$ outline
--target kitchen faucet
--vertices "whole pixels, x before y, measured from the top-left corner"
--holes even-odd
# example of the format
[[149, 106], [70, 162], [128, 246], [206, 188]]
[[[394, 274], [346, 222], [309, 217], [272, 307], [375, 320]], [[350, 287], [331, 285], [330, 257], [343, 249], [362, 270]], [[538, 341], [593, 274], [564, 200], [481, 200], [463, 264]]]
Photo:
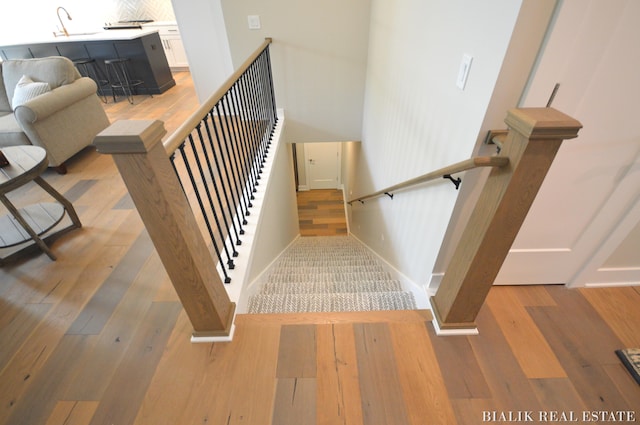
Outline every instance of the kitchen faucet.
[[62, 9], [67, 14], [67, 18], [68, 20], [72, 20], [72, 18], [68, 12], [64, 7], [58, 7], [56, 11], [59, 21], [62, 27], [62, 30], [65, 36], [69, 36], [69, 34], [65, 26], [64, 25], [60, 16], [60, 10]]

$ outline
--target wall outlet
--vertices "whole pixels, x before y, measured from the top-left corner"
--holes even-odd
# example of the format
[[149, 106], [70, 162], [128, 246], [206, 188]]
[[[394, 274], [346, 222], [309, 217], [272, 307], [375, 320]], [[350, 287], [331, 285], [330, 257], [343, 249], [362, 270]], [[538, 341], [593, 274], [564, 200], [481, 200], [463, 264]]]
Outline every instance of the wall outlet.
[[260, 16], [258, 15], [248, 15], [248, 25], [249, 29], [253, 30], [257, 30], [261, 28]]
[[473, 57], [467, 54], [464, 54], [461, 62], [457, 79], [456, 84], [459, 89], [464, 90], [468, 76], [472, 61]]

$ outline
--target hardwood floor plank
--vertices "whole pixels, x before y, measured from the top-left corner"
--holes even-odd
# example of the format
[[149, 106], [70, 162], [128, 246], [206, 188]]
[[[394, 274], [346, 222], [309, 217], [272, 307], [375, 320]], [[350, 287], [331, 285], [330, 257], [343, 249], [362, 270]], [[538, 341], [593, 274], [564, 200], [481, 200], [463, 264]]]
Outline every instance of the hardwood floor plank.
[[524, 306], [519, 301], [514, 292], [505, 287], [495, 287], [490, 292], [486, 302], [501, 329], [515, 356], [526, 376], [531, 379], [538, 378], [562, 378], [567, 376], [562, 367], [537, 327], [526, 311]]
[[[612, 381], [603, 368], [603, 364], [612, 364], [615, 360], [610, 361], [601, 359], [596, 346], [605, 345], [613, 352], [609, 342], [605, 342], [599, 333], [597, 344], [590, 338], [585, 338], [585, 333], [589, 333], [587, 328], [581, 332], [569, 324], [571, 320], [569, 316], [574, 315], [578, 311], [557, 307], [530, 307], [530, 313], [557, 356], [576, 390], [589, 410], [628, 410], [631, 406], [627, 405], [615, 384]], [[588, 327], [588, 321], [584, 320], [582, 326]]]
[[490, 309], [485, 305], [479, 313], [476, 323], [482, 331], [479, 336], [469, 337], [470, 343], [484, 377], [491, 391], [491, 396], [495, 401], [496, 407], [501, 410], [524, 411], [537, 411], [543, 409], [530, 385], [529, 381], [517, 360]]
[[581, 412], [588, 409], [569, 378], [551, 378], [549, 379], [531, 379], [532, 387], [539, 401], [546, 411], [575, 412]]
[[479, 399], [475, 398], [469, 399], [462, 398], [458, 399], [452, 399], [451, 403], [455, 412], [457, 424], [460, 425], [477, 425], [481, 423], [490, 423], [490, 416], [491, 412], [499, 411], [493, 399]]
[[100, 287], [68, 330], [67, 334], [98, 334], [102, 329], [125, 293], [138, 273], [144, 261], [150, 254], [154, 248], [147, 232], [142, 232], [123, 259]]
[[[215, 387], [220, 389], [220, 371], [215, 369], [214, 364], [223, 371], [228, 369], [234, 353], [229, 349], [232, 344], [191, 344], [189, 338], [193, 329], [184, 310], [180, 314], [152, 380], [146, 392], [135, 421], [135, 425], [171, 425], [185, 423], [201, 423], [210, 411], [209, 398]], [[216, 423], [225, 423], [221, 419]]]
[[[551, 286], [547, 289], [557, 303], [563, 306], [562, 309], [549, 309], [564, 318], [563, 326], [571, 339], [586, 345], [588, 349], [589, 355], [593, 362], [599, 364], [618, 364], [619, 360], [614, 353], [615, 349], [622, 348], [622, 343], [610, 327], [602, 318], [582, 294], [582, 291], [578, 291], [561, 286]], [[594, 334], [599, 335], [597, 344], [586, 344], [592, 340]]]
[[88, 191], [97, 183], [97, 179], [84, 179], [80, 180], [69, 189], [64, 192], [63, 195], [69, 202], [75, 203], [80, 198]]
[[550, 295], [546, 289], [546, 285], [524, 285], [514, 292], [520, 303], [524, 306], [553, 306], [557, 305], [554, 299]]
[[133, 341], [137, 331], [144, 321], [149, 309], [152, 305], [153, 296], [156, 291], [156, 282], [154, 271], [157, 267], [156, 263], [148, 260], [143, 266], [130, 287], [125, 293], [97, 338], [95, 349], [89, 352], [84, 357], [77, 357], [78, 371], [73, 383], [65, 395], [66, 400], [99, 400], [105, 392], [111, 377], [115, 372]]
[[312, 425], [316, 424], [316, 378], [278, 378], [277, 384], [273, 415], [271, 423], [281, 425], [300, 425], [298, 424]]
[[[612, 381], [628, 405], [634, 408], [640, 408], [640, 386], [621, 362], [616, 365], [604, 365], [603, 368], [606, 374]], [[636, 410], [636, 420], [638, 420], [638, 413]]]
[[99, 403], [95, 401], [59, 401], [56, 405], [51, 415], [48, 419], [45, 425], [88, 425]]
[[392, 310], [388, 311], [350, 312], [333, 312], [270, 314], [240, 314], [236, 316], [235, 323], [239, 324], [262, 323], [266, 322], [270, 323], [285, 324], [339, 324], [391, 322], [423, 322], [432, 320], [432, 316], [430, 310]]
[[313, 325], [283, 325], [281, 329], [279, 349], [278, 366], [276, 374], [278, 378], [316, 378], [316, 327]]
[[451, 399], [466, 399], [487, 398], [491, 398], [491, 392], [469, 342], [471, 338], [464, 336], [451, 336], [444, 338], [436, 335], [432, 325], [427, 324], [426, 327], [443, 375], [448, 394]]
[[[278, 364], [280, 351], [279, 344], [280, 327], [269, 322], [254, 326], [239, 326], [236, 330], [237, 338], [228, 349], [232, 351], [233, 358], [228, 369], [223, 370], [219, 365], [215, 365], [213, 372], [221, 374], [223, 379], [215, 386], [210, 388], [223, 388], [227, 391], [209, 391], [209, 396], [213, 422], [234, 425], [265, 425], [273, 415], [276, 384], [276, 371]], [[184, 421], [180, 423], [194, 423]]]
[[389, 323], [392, 338], [398, 374], [402, 388], [402, 395], [405, 401], [409, 423], [416, 425], [427, 423], [438, 424], [452, 424], [456, 422], [454, 412], [447, 396], [446, 389], [439, 365], [426, 328], [422, 323]]
[[12, 356], [31, 334], [47, 314], [51, 308], [51, 304], [33, 303], [28, 303], [21, 306], [15, 306], [7, 303], [0, 299], [0, 342], [0, 365], [7, 364]]
[[401, 382], [397, 372], [392, 340], [388, 326], [384, 323], [373, 323], [369, 324], [354, 324], [354, 329], [362, 403], [363, 421], [364, 425], [401, 425], [410, 424], [403, 398]]
[[640, 322], [640, 294], [637, 290], [638, 287], [619, 287], [617, 288], [591, 288], [581, 289], [580, 292], [600, 315], [601, 317], [606, 318], [607, 323], [622, 342], [624, 348], [640, 347], [640, 329], [638, 325]]
[[[75, 284], [79, 274], [88, 266], [98, 259], [94, 256], [107, 242], [113, 238], [113, 233], [119, 229], [126, 216], [119, 214], [114, 216], [104, 215], [99, 225], [112, 226], [109, 232], [91, 231], [85, 227], [69, 234], [72, 239], [67, 240], [62, 251], [59, 240], [53, 247], [59, 260], [52, 262], [43, 254], [35, 258], [30, 257], [23, 259], [23, 263], [18, 263], [6, 268], [7, 272], [12, 275], [12, 281], [16, 283], [9, 291], [3, 294], [3, 298], [13, 303], [38, 303], [42, 302], [55, 303], [68, 291], [70, 286]], [[76, 250], [83, 253], [83, 255], [75, 255]], [[68, 251], [72, 251], [75, 253], [70, 256]]]
[[117, 424], [124, 425], [133, 423], [158, 363], [163, 353], [172, 328], [182, 308], [179, 303], [153, 303], [135, 334], [122, 361], [113, 375], [92, 419], [91, 424], [96, 425], [106, 425]]
[[127, 192], [126, 194], [122, 196], [118, 202], [114, 205], [113, 209], [132, 209], [136, 208], [131, 197], [129, 193]]
[[333, 324], [329, 325], [320, 325], [316, 327], [317, 349], [317, 424], [322, 425], [338, 424], [349, 425], [363, 425], [362, 400], [360, 395], [358, 369], [354, 336], [352, 324]]
[[[44, 367], [49, 361], [50, 356], [56, 351], [60, 341], [74, 341], [74, 339], [65, 339], [64, 334], [66, 330], [95, 290], [94, 282], [90, 279], [78, 279], [71, 282], [67, 291], [63, 292], [64, 302], [60, 302], [54, 305], [44, 319], [13, 355], [9, 361], [2, 365], [0, 384], [0, 423], [2, 423], [10, 413], [11, 409], [16, 400], [32, 389], [30, 385], [33, 380], [25, 380], [25, 376], [36, 377], [43, 375], [49, 375]], [[79, 269], [81, 277], [85, 272], [99, 283], [100, 271], [105, 268], [98, 262]], [[60, 364], [55, 366], [56, 370], [67, 370], [62, 359], [53, 360], [53, 364], [59, 360]], [[102, 254], [115, 249], [110, 246], [101, 246]], [[105, 255], [101, 257], [113, 262], [113, 256]], [[121, 247], [117, 247], [118, 251], [123, 251]], [[73, 355], [81, 355], [79, 351]], [[48, 396], [42, 397], [48, 400]]]
[[93, 346], [95, 337], [84, 335], [66, 335], [56, 344], [44, 365], [39, 369], [20, 377], [21, 385], [17, 385], [8, 391], [3, 391], [2, 394], [8, 396], [9, 400], [2, 405], [3, 409], [1, 420], [9, 424], [34, 424], [45, 423], [53, 411], [58, 401], [71, 381], [75, 364], [75, 357], [84, 353]]
[[297, 193], [297, 199], [300, 233], [303, 236], [324, 236], [341, 235], [347, 233], [347, 228], [344, 204], [343, 194], [341, 190], [329, 189], [325, 190], [321, 189], [319, 190], [301, 191]]

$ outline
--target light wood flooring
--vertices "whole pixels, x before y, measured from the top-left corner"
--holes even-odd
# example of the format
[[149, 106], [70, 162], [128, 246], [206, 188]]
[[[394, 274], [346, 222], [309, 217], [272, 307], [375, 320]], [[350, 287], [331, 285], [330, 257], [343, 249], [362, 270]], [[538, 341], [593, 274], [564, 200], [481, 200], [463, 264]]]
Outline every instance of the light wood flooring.
[[347, 235], [347, 229], [343, 193], [341, 190], [331, 189], [314, 189], [316, 190], [302, 191], [297, 191], [297, 201], [300, 232], [301, 236], [326, 236]]
[[[74, 203], [84, 227], [68, 234], [53, 244], [57, 262], [39, 254], [0, 269], [0, 424], [23, 425], [100, 425], [357, 424], [480, 424], [488, 413], [530, 412], [536, 420], [546, 412], [573, 412], [581, 418], [583, 411], [631, 411], [640, 422], [640, 388], [621, 365], [613, 351], [621, 347], [640, 347], [640, 287], [571, 290], [558, 286], [494, 287], [478, 318], [479, 336], [436, 337], [426, 312], [397, 312], [238, 316], [233, 343], [190, 344], [190, 325], [111, 159], [89, 149], [69, 162], [69, 173], [63, 176], [49, 170], [44, 177]], [[177, 74], [178, 86], [152, 99], [138, 96], [133, 106], [125, 102], [105, 105], [111, 118], [165, 119], [170, 132], [188, 111], [195, 108], [195, 96], [187, 73]], [[38, 200], [42, 195], [38, 188], [27, 187], [11, 195], [16, 204]]]

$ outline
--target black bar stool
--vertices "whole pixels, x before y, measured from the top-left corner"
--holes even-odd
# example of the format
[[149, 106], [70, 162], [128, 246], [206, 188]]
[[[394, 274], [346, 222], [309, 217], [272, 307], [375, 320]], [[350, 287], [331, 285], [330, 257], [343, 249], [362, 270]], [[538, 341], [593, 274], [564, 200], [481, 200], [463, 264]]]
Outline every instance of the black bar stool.
[[109, 81], [102, 70], [97, 66], [95, 59], [83, 58], [72, 61], [82, 76], [91, 78], [96, 82], [97, 86], [97, 92], [100, 97], [102, 97], [104, 103], [107, 103], [107, 94], [103, 88], [103, 87], [108, 85]]
[[114, 103], [116, 100], [116, 91], [121, 90], [131, 104], [133, 104], [133, 97], [138, 86], [142, 86], [148, 94], [152, 97], [151, 93], [146, 86], [143, 80], [132, 78], [128, 68], [129, 58], [117, 58], [115, 59], [108, 59], [104, 61], [106, 66], [107, 74], [111, 86]]

